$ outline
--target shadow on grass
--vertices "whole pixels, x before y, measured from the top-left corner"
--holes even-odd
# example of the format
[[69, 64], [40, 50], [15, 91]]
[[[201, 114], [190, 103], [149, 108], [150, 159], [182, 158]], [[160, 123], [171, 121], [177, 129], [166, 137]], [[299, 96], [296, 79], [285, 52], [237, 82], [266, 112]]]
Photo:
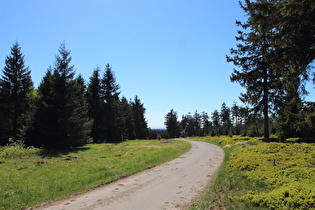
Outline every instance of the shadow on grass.
[[43, 158], [62, 157], [60, 156], [68, 155], [70, 153], [78, 153], [80, 151], [85, 151], [90, 149], [90, 147], [85, 146], [83, 147], [74, 148], [66, 149], [42, 149], [38, 156], [41, 156]]

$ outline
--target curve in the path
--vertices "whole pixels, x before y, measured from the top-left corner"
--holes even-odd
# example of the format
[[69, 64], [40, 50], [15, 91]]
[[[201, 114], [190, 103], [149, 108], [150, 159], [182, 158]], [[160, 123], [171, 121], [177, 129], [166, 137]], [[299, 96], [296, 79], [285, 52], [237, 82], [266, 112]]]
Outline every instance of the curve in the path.
[[187, 153], [171, 161], [139, 173], [104, 186], [83, 194], [58, 201], [52, 203], [47, 206], [42, 206], [38, 209], [65, 209], [69, 210], [86, 209], [137, 210], [172, 209], [187, 209], [197, 197], [202, 192], [207, 188], [211, 180], [223, 161], [224, 157], [224, 151], [219, 147], [205, 142], [189, 141], [192, 145], [192, 149]]

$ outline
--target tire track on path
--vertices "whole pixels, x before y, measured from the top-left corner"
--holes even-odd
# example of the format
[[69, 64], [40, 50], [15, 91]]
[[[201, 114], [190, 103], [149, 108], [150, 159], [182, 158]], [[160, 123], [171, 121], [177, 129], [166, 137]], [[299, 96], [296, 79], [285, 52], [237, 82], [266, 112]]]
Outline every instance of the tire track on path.
[[171, 161], [158, 166], [98, 188], [85, 193], [70, 197], [41, 206], [32, 209], [59, 210], [63, 209], [70, 210], [79, 210], [77, 209], [88, 210], [92, 209], [129, 210], [182, 209], [187, 209], [209, 185], [210, 182], [216, 173], [224, 159], [224, 151], [218, 146], [204, 142], [189, 141], [192, 145], [192, 149], [185, 154]]

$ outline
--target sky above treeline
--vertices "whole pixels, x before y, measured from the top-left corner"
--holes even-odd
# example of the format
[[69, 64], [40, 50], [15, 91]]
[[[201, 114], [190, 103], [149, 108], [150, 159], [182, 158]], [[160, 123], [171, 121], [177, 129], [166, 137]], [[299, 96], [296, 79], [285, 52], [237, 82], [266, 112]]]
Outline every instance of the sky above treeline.
[[[223, 101], [230, 107], [235, 100], [238, 105], [243, 105], [237, 98], [244, 89], [237, 83], [231, 83], [229, 77], [233, 70], [234, 66], [226, 61], [225, 55], [229, 54], [229, 49], [236, 46], [235, 38], [237, 29], [235, 20], [245, 21], [246, 17], [237, 0], [212, 1], [208, 0], [108, 0], [56, 0], [52, 1], [44, 0], [40, 1], [36, 0], [0, 0], [0, 23], [1, 29], [0, 38], [0, 69], [4, 69], [6, 56], [10, 54], [10, 49], [16, 41], [21, 45], [26, 64], [32, 71], [32, 78], [37, 88], [49, 66], [54, 64], [56, 54], [61, 43], [65, 42], [67, 49], [71, 50], [72, 63], [75, 67], [76, 75], [81, 74], [88, 83], [94, 69], [99, 66], [103, 71], [107, 63], [111, 65], [121, 89], [121, 96], [131, 99], [138, 95], [146, 109], [146, 118], [150, 127], [155, 128], [164, 127], [164, 117], [172, 108], [176, 111], [180, 120], [183, 114], [206, 111], [209, 115], [216, 109], [220, 110]], [[308, 83], [307, 88], [310, 94], [306, 99], [314, 101], [315, 95], [313, 86]]]

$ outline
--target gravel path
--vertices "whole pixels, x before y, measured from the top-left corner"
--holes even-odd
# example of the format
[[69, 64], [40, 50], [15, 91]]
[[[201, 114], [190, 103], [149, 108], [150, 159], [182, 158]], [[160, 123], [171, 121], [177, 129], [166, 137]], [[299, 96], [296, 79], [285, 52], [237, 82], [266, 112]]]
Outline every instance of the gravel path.
[[224, 151], [219, 147], [208, 143], [202, 142], [189, 141], [192, 145], [192, 149], [187, 153], [178, 158], [166, 163], [112, 183], [85, 193], [60, 200], [34, 209], [55, 209], [59, 210], [64, 209], [68, 210], [87, 209], [133, 210], [176, 209], [187, 209], [199, 195], [208, 187], [211, 180], [220, 166], [224, 158]]

